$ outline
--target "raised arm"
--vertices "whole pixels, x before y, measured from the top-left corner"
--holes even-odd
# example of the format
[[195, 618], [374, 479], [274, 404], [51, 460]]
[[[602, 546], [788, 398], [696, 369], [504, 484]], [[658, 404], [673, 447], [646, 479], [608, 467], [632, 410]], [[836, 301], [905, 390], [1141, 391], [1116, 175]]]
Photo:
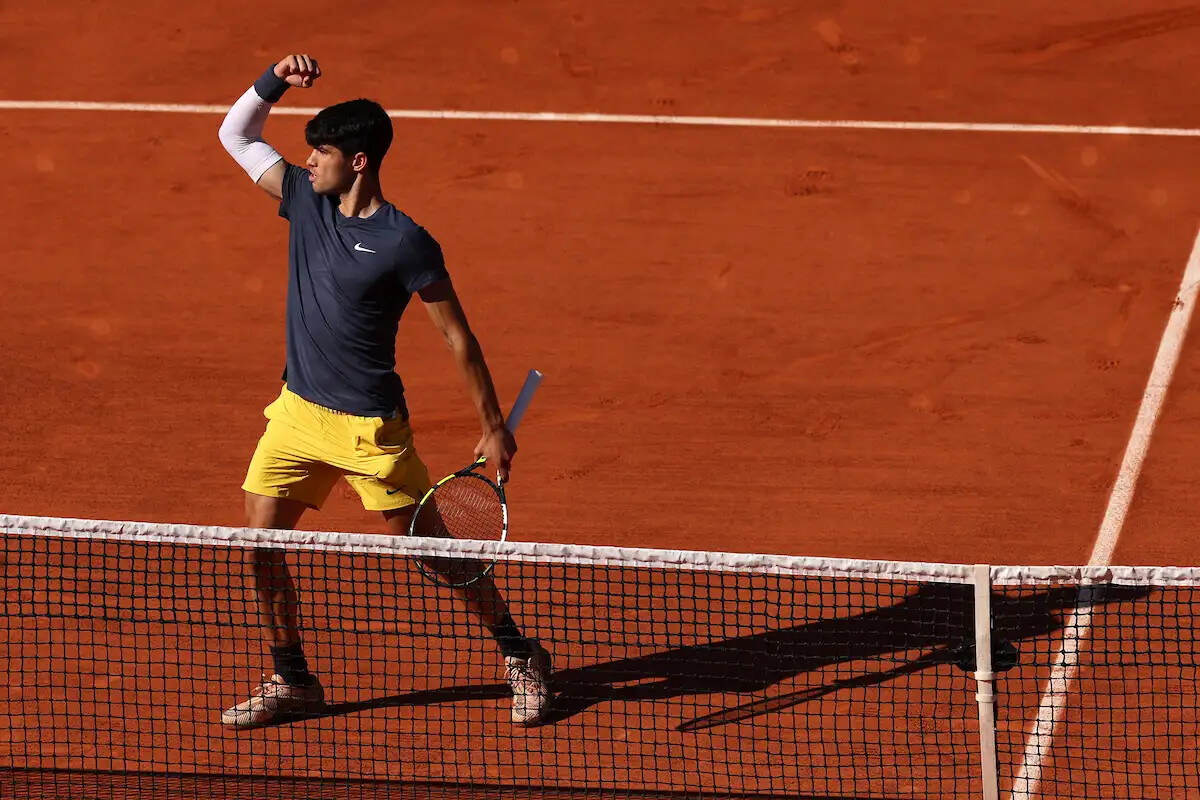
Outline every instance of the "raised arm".
[[497, 467], [503, 481], [508, 479], [512, 459], [517, 450], [516, 440], [507, 427], [497, 399], [493, 383], [479, 343], [470, 329], [465, 314], [449, 279], [436, 282], [421, 290], [419, 295], [432, 321], [447, 343], [464, 378], [481, 424], [482, 436], [474, 451], [477, 457], [486, 457], [489, 465]]
[[231, 107], [219, 130], [219, 139], [226, 150], [260, 188], [276, 200], [281, 199], [285, 163], [277, 151], [262, 139], [262, 131], [271, 108], [291, 85], [308, 89], [321, 74], [317, 61], [306, 54], [294, 54], [286, 57], [268, 69]]

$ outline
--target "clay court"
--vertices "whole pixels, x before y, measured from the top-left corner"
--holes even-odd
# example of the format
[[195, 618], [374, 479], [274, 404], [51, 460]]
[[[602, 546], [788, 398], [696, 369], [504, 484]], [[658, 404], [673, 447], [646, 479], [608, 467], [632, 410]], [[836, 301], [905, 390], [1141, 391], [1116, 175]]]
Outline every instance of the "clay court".
[[[673, 117], [652, 123], [396, 117], [396, 141], [382, 171], [387, 198], [435, 234], [506, 404], [532, 366], [547, 378], [523, 426], [510, 494], [513, 540], [901, 561], [1045, 565], [1089, 563], [1130, 440], [1148, 436], [1149, 450], [1108, 564], [1194, 566], [1200, 553], [1194, 515], [1200, 496], [1200, 348], [1195, 327], [1183, 341], [1156, 427], [1135, 424], [1170, 318], [1192, 310], [1184, 277], [1200, 225], [1200, 133], [1189, 57], [1200, 44], [1200, 5], [1160, 2], [918, 4], [728, 0], [647, 3], [463, 2], [401, 8], [361, 2], [305, 7], [222, 2], [197, 5], [67, 3], [0, 7], [0, 101], [54, 101], [58, 108], [0, 107], [6, 154], [0, 306], [0, 513], [231, 526], [242, 525], [241, 481], [283, 368], [287, 225], [219, 146], [220, 113], [121, 110], [123, 102], [228, 106], [271, 61], [296, 50], [318, 56], [326, 76], [310, 91], [291, 90], [280, 106], [315, 107], [367, 95], [391, 110], [592, 113]], [[479, 433], [460, 377], [417, 302], [403, 319], [396, 353], [422, 458], [439, 475], [464, 465]], [[306, 530], [383, 533], [384, 523], [338, 490], [326, 508], [301, 522]], [[292, 162], [304, 162], [303, 116], [272, 116], [265, 137]], [[220, 680], [238, 680], [254, 659], [222, 661]], [[69, 108], [74, 101], [114, 104], [110, 109]], [[881, 796], [917, 796], [892, 783]], [[825, 121], [805, 128], [760, 121]]]

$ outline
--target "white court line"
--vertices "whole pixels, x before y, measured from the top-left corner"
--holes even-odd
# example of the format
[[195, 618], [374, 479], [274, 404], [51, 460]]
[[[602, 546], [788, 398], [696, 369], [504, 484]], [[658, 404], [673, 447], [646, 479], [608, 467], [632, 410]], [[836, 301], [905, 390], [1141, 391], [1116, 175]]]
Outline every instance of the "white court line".
[[[1088, 562], [1091, 567], [1108, 567], [1126, 518], [1154, 429], [1179, 357], [1196, 301], [1197, 290], [1200, 285], [1200, 234], [1198, 234], [1166, 326], [1110, 498]], [[1094, 595], [1086, 585], [1080, 592], [1079, 608], [1068, 617], [1064, 625], [1064, 636], [1054, 656], [1054, 665], [1039, 705], [1038, 714], [1029, 734], [1022, 762], [1009, 796], [1014, 799], [1035, 797], [1039, 792], [1043, 763], [1049, 752], [1056, 729], [1066, 708], [1067, 696], [1077, 671], [1080, 645], [1090, 633]]]
[[[800, 129], [835, 129], [949, 132], [1025, 133], [1200, 138], [1200, 128], [1143, 127], [1138, 126], [949, 122], [795, 119], [780, 119], [745, 117], [539, 112], [522, 112], [400, 109], [387, 112], [392, 118], [415, 119], [591, 123]], [[162, 103], [59, 101], [24, 101], [0, 100], [0, 110], [90, 111], [224, 115], [229, 106]], [[280, 106], [272, 110], [272, 115], [313, 116], [320, 108]]]

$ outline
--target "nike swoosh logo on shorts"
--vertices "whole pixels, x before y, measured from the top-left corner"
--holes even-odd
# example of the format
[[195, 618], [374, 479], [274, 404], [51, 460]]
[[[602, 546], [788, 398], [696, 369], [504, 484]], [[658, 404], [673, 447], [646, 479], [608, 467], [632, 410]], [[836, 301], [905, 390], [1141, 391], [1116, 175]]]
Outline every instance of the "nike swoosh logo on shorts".
[[353, 249], [360, 252], [370, 253], [374, 254], [377, 251], [363, 247], [362, 243], [356, 243]]

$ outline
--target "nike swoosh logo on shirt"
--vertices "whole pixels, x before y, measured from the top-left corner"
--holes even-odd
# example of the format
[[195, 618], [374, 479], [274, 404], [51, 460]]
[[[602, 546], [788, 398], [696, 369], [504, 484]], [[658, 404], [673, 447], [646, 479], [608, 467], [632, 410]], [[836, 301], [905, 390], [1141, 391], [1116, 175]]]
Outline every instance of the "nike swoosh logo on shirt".
[[356, 243], [353, 249], [360, 252], [371, 253], [376, 253], [376, 251], [363, 247], [362, 243]]

